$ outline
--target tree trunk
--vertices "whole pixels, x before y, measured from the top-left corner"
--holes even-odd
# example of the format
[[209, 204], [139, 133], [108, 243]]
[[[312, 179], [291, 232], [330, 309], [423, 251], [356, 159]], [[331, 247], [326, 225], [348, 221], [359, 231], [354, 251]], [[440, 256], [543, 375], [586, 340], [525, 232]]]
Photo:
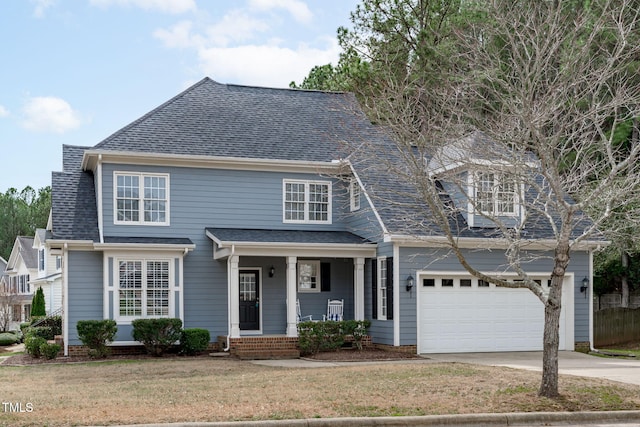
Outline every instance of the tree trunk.
[[621, 253], [621, 265], [622, 269], [621, 280], [621, 307], [625, 308], [629, 308], [629, 287], [628, 280], [629, 260], [629, 256], [626, 251], [622, 250]]
[[542, 379], [539, 393], [540, 397], [555, 398], [559, 396], [558, 385], [559, 381], [558, 366], [559, 330], [559, 326], [561, 310], [562, 289], [565, 272], [569, 262], [569, 246], [568, 242], [560, 242], [555, 252], [554, 267], [551, 278], [551, 284], [548, 297], [545, 306], [545, 317], [543, 341], [543, 350]]

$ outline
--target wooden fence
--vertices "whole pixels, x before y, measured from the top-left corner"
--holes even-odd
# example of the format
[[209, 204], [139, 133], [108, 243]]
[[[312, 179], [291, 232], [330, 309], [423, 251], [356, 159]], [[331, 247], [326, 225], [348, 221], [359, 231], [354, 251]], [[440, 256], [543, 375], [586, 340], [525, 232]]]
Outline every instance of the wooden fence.
[[640, 308], [635, 309], [623, 308], [608, 308], [610, 309], [599, 310], [594, 313], [594, 346], [597, 347], [613, 345], [636, 341], [640, 341]]

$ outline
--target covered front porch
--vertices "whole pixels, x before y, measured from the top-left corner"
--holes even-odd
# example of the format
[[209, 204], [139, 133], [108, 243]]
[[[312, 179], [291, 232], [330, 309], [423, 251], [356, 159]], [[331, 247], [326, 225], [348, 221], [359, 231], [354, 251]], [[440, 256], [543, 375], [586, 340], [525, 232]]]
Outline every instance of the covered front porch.
[[302, 316], [311, 316], [313, 320], [321, 320], [326, 312], [328, 299], [344, 300], [344, 319], [364, 320], [365, 259], [376, 256], [376, 245], [360, 237], [346, 231], [307, 231], [230, 229], [208, 228], [205, 233], [213, 242], [213, 259], [226, 264], [228, 293], [228, 334], [224, 344], [230, 347], [237, 345], [248, 346], [252, 348], [291, 348], [297, 344], [297, 329], [298, 317], [296, 301], [299, 301]]

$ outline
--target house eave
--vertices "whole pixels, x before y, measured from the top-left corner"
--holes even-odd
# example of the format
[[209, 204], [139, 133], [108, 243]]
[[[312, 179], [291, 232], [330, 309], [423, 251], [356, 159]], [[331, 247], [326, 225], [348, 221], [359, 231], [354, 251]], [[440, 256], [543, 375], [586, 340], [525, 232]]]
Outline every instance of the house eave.
[[[395, 243], [401, 246], [410, 247], [451, 247], [449, 240], [443, 236], [413, 236], [405, 235], [387, 234], [384, 238], [385, 242]], [[482, 238], [462, 237], [456, 239], [458, 247], [465, 249], [506, 249], [512, 245], [507, 239], [493, 238]], [[528, 239], [522, 241], [522, 248], [529, 250], [554, 250], [557, 246], [557, 241], [552, 239]], [[572, 250], [582, 250], [586, 251], [595, 250], [609, 245], [610, 241], [587, 240], [583, 240], [571, 244]]]
[[195, 249], [196, 245], [194, 244], [158, 244], [136, 243], [94, 243], [92, 247], [96, 250], [107, 251], [162, 251], [166, 252], [169, 251], [182, 252], [186, 253]]
[[338, 159], [326, 162], [278, 159], [248, 158], [216, 156], [184, 155], [178, 154], [130, 152], [126, 151], [93, 150], [85, 150], [81, 169], [94, 171], [99, 162], [135, 165], [158, 166], [167, 166], [218, 169], [268, 171], [281, 172], [335, 172], [342, 167], [342, 162]]
[[282, 242], [254, 242], [232, 241], [222, 241], [208, 231], [205, 233], [214, 243], [214, 259], [225, 259], [232, 255], [245, 256], [277, 256], [318, 257], [341, 258], [374, 257], [376, 253], [377, 245], [373, 243], [363, 244], [327, 243], [304, 243]]

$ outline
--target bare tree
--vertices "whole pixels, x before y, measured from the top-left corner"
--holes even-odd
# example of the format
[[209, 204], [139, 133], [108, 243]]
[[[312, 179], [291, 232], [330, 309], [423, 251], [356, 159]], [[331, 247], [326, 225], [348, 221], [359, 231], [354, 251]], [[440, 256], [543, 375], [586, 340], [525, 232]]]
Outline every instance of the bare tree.
[[[403, 57], [406, 73], [397, 73], [397, 56], [376, 57], [377, 73], [371, 76], [376, 95], [366, 99], [369, 117], [389, 129], [393, 146], [378, 143], [375, 138], [352, 148], [357, 169], [388, 184], [387, 177], [393, 176], [394, 187], [371, 185], [366, 191], [383, 206], [403, 213], [402, 222], [418, 239], [444, 235], [443, 242], [470, 274], [499, 286], [528, 288], [545, 306], [542, 380], [539, 392], [544, 397], [558, 397], [558, 356], [562, 285], [573, 250], [602, 239], [599, 230], [615, 212], [625, 212], [626, 218], [637, 223], [640, 180], [640, 145], [636, 141], [625, 147], [616, 144], [613, 135], [618, 127], [639, 115], [640, 98], [639, 69], [640, 57], [638, 1], [627, 0], [563, 1], [550, 0], [488, 1], [464, 2], [477, 19], [465, 21], [448, 45], [451, 57], [434, 86], [414, 68], [416, 50]], [[518, 280], [483, 273], [480, 268], [469, 263], [461, 246], [465, 236], [471, 236], [475, 228], [503, 242], [510, 269], [518, 274]], [[547, 289], [527, 275], [526, 265], [535, 254], [530, 249], [534, 244], [546, 248], [551, 260], [551, 286]], [[367, 54], [366, 38], [360, 38], [362, 54]]]
[[13, 318], [12, 310], [14, 305], [18, 303], [18, 297], [14, 289], [12, 289], [10, 285], [0, 282], [0, 331], [9, 331]]

